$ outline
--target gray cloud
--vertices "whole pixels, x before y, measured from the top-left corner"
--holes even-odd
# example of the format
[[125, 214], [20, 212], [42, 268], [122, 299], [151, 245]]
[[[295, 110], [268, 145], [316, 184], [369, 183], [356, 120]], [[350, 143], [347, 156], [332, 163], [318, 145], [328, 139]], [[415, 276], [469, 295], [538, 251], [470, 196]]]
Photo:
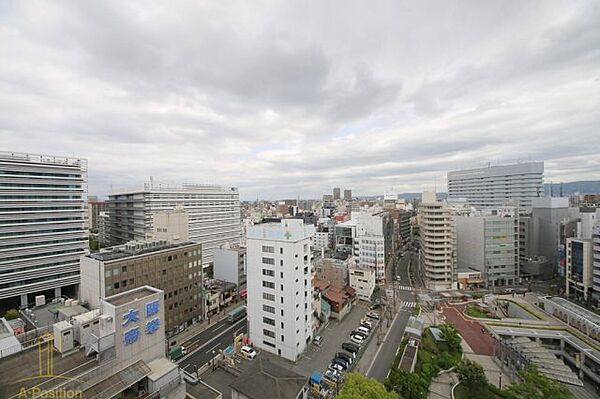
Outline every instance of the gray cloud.
[[0, 149], [81, 156], [90, 159], [90, 193], [103, 195], [113, 188], [138, 184], [152, 175], [156, 180], [210, 182], [240, 186], [244, 198], [294, 196], [315, 197], [335, 186], [352, 187], [356, 193], [375, 194], [392, 185], [405, 192], [443, 186], [446, 170], [531, 159], [546, 161], [546, 180], [598, 179], [600, 161], [597, 154], [600, 118], [600, 8], [595, 1], [471, 3], [459, 2], [381, 2], [374, 6], [359, 2], [327, 2], [312, 5], [270, 2], [201, 3], [189, 1], [161, 2], [15, 2], [5, 2], [0, 11]]

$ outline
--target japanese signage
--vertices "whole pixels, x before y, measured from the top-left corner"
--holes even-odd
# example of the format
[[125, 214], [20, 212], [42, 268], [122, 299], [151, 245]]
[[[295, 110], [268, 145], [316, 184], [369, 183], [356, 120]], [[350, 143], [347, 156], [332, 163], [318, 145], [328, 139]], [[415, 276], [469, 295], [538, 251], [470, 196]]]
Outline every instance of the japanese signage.
[[[140, 326], [136, 324], [140, 323], [140, 311], [137, 309], [130, 309], [121, 317], [123, 318], [122, 325], [125, 327], [132, 326], [123, 333], [123, 340], [126, 346], [127, 345], [135, 343], [140, 338]], [[144, 334], [153, 334], [160, 329], [160, 317], [151, 317], [159, 314], [160, 301], [159, 299], [146, 303], [144, 307], [145, 313]]]

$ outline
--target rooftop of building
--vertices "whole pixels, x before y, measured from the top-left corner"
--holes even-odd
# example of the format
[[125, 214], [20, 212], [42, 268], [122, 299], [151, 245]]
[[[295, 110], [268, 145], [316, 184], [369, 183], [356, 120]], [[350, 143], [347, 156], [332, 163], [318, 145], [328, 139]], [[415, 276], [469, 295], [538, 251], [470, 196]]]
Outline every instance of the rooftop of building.
[[308, 378], [261, 358], [257, 358], [252, 366], [232, 383], [229, 387], [251, 399], [261, 399], [265, 398], [280, 399], [295, 398], [307, 383]]
[[248, 230], [247, 235], [247, 239], [271, 240], [276, 241], [285, 241], [296, 242], [310, 238], [315, 233], [315, 226], [304, 224], [302, 219], [284, 219], [277, 223], [264, 223], [252, 226]]
[[562, 310], [568, 311], [575, 315], [580, 319], [587, 322], [592, 323], [600, 327], [600, 317], [599, 315], [576, 304], [566, 299], [558, 297], [548, 297], [547, 300], [564, 309]]
[[103, 249], [99, 252], [97, 252], [86, 255], [86, 257], [103, 262], [107, 262], [135, 256], [138, 256], [166, 250], [178, 249], [192, 245], [201, 245], [190, 241], [175, 243], [167, 241], [151, 240], [146, 241], [131, 241], [125, 244], [111, 247]]
[[161, 290], [148, 286], [143, 286], [122, 293], [111, 296], [106, 298], [105, 301], [115, 306], [119, 306], [136, 300], [140, 300], [149, 296], [162, 292]]
[[[55, 352], [52, 358], [52, 375], [48, 376], [46, 370], [47, 363], [40, 364], [40, 353], [43, 353], [42, 359], [46, 359], [46, 352], [41, 352], [46, 349], [48, 344], [44, 343], [40, 343], [16, 354], [6, 357], [0, 358], [0, 397], [5, 398], [17, 398], [21, 389], [29, 389], [37, 385], [44, 389], [50, 389], [71, 378], [75, 378], [82, 373], [97, 366], [95, 358], [86, 357], [83, 349], [64, 357]], [[61, 376], [61, 378], [57, 378], [53, 376]], [[41, 366], [44, 370], [39, 370]]]
[[235, 283], [217, 279], [209, 279], [211, 280], [207, 280], [204, 284], [205, 289], [209, 290], [212, 292], [220, 292], [230, 290], [234, 290], [237, 286]]
[[238, 193], [238, 187], [229, 187], [213, 184], [204, 184], [186, 183], [178, 184], [151, 181], [147, 182], [144, 182], [142, 186], [131, 188], [126, 188], [115, 190], [108, 195], [114, 195], [129, 194], [151, 192], [193, 192], [204, 193], [212, 191], [227, 191], [236, 194]]
[[543, 173], [544, 169], [544, 162], [534, 161], [536, 162], [521, 162], [512, 164], [496, 165], [489, 165], [484, 167], [456, 170], [448, 172], [448, 178], [458, 175], [468, 175], [472, 174], [475, 177], [480, 174], [487, 173], [492, 174], [497, 173], [503, 176], [512, 171], [515, 173], [521, 171], [530, 171], [530, 173]]
[[36, 328], [47, 327], [61, 320], [67, 320], [73, 317], [89, 312], [89, 309], [80, 304], [71, 305], [69, 301], [60, 301], [62, 302], [48, 303], [41, 306], [36, 306], [30, 309], [25, 309], [20, 316], [27, 321], [26, 322]]
[[51, 165], [72, 166], [87, 166], [87, 160], [83, 158], [48, 155], [14, 152], [4, 151], [0, 151], [0, 160], [4, 160]]

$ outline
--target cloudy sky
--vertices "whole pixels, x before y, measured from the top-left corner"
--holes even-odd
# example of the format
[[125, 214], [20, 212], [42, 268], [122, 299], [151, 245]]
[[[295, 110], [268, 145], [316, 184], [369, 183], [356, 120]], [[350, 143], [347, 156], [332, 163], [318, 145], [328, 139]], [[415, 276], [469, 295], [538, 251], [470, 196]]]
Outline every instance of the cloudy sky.
[[523, 160], [545, 160], [547, 182], [600, 179], [600, 2], [596, 1], [351, 1], [226, 1], [2, 1], [0, 5], [0, 150], [82, 156], [89, 160], [89, 193], [103, 195], [113, 189], [138, 185], [151, 176], [160, 181], [210, 183], [239, 186], [243, 199], [292, 197], [315, 198], [335, 187], [352, 188], [355, 194], [381, 194], [388, 186], [402, 192], [444, 187], [447, 170]]

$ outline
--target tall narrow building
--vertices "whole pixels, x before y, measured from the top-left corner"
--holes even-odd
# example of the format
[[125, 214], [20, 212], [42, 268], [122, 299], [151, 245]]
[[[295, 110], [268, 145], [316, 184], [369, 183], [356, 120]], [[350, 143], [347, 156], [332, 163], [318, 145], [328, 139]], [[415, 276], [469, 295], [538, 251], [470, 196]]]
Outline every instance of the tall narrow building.
[[205, 268], [211, 265], [213, 261], [215, 249], [225, 244], [239, 245], [241, 236], [241, 226], [239, 193], [237, 188], [214, 185], [187, 184], [181, 185], [169, 185], [152, 182], [146, 182], [141, 190], [123, 191], [109, 195], [108, 209], [109, 215], [108, 229], [107, 234], [112, 245], [122, 244], [134, 240], [143, 240], [152, 235], [154, 214], [161, 211], [173, 211], [177, 207], [186, 209], [189, 220], [189, 241], [201, 243], [203, 251], [203, 264]]
[[333, 189], [333, 200], [336, 201], [341, 199], [341, 189], [338, 187], [334, 188]]
[[435, 192], [424, 192], [418, 211], [420, 238], [420, 258], [421, 266], [428, 288], [435, 290], [447, 290], [453, 288], [455, 268], [455, 237], [452, 218], [453, 212], [451, 207], [445, 202], [437, 201]]
[[87, 163], [86, 159], [65, 157], [6, 152], [0, 152], [0, 249], [0, 299], [8, 306], [26, 306], [35, 302], [34, 295], [43, 294], [49, 299], [65, 294], [75, 296], [80, 279], [79, 272], [79, 259], [88, 249], [86, 224], [87, 178]]
[[311, 303], [313, 293], [311, 263], [311, 238], [315, 232], [314, 226], [303, 224], [303, 220], [285, 219], [278, 223], [259, 224], [249, 228], [247, 239], [247, 307], [250, 340], [257, 347], [295, 362], [305, 349], [312, 337], [312, 316]]
[[493, 166], [481, 168], [453, 171], [447, 173], [448, 185], [448, 196], [449, 200], [460, 198], [466, 199], [470, 205], [479, 208], [497, 208], [508, 205], [513, 205], [523, 209], [531, 209], [533, 199], [543, 195], [543, 184], [544, 162], [527, 162], [517, 164]]

